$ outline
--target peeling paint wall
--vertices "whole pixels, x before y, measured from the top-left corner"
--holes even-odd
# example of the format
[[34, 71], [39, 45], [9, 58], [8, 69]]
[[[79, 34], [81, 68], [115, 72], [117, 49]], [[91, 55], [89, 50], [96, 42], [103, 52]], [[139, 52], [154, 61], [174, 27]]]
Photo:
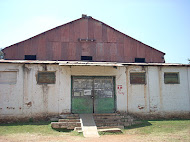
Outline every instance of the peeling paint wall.
[[[170, 114], [179, 115], [184, 114], [189, 116], [190, 110], [190, 67], [168, 66], [135, 66], [119, 67], [93, 66], [60, 66], [56, 64], [18, 64], [2, 63], [0, 66], [0, 72], [16, 72], [16, 82], [1, 83], [1, 77], [0, 80], [0, 119], [5, 118], [12, 117], [16, 118], [25, 117], [29, 118], [34, 117], [46, 117], [63, 113], [71, 113], [71, 76], [115, 76], [115, 81], [116, 109], [118, 111], [131, 113], [141, 115], [165, 116]], [[38, 71], [54, 71], [56, 76], [55, 84], [37, 84]], [[179, 72], [180, 84], [164, 84], [164, 72]], [[146, 75], [146, 84], [130, 84], [130, 74], [135, 72], [144, 72]]]
[[[183, 67], [155, 66], [130, 66], [128, 67], [127, 68], [127, 72], [128, 76], [131, 72], [146, 72], [146, 84], [132, 84], [128, 81], [127, 80], [128, 96], [128, 112], [135, 114], [142, 115], [151, 115], [160, 117], [180, 115], [184, 115], [189, 116], [190, 110], [190, 95], [189, 84], [190, 80], [189, 75], [189, 67]], [[164, 81], [164, 72], [178, 72], [179, 74], [180, 83], [178, 84], [165, 84]]]
[[[13, 116], [22, 117], [29, 117], [27, 118], [36, 117], [45, 117], [53, 115], [58, 115], [62, 113], [71, 113], [71, 76], [115, 76], [116, 80], [115, 86], [121, 85], [123, 89], [115, 90], [116, 96], [116, 109], [122, 111], [127, 111], [126, 96], [127, 96], [126, 91], [126, 80], [125, 68], [121, 67], [116, 68], [112, 67], [88, 66], [62, 66], [56, 65], [34, 64], [0, 64], [0, 72], [5, 70], [10, 71], [17, 71], [17, 80], [16, 84], [0, 84], [0, 118], [5, 118]], [[55, 84], [37, 84], [38, 71], [54, 71], [56, 74], [56, 80]]]

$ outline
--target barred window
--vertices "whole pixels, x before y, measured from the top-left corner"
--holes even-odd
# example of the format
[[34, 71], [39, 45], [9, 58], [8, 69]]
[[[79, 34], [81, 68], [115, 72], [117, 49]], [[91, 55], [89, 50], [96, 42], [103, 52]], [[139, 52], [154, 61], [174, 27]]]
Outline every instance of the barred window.
[[37, 83], [40, 84], [55, 84], [56, 77], [55, 76], [55, 72], [43, 71], [39, 72], [38, 71], [38, 76]]
[[164, 74], [164, 83], [167, 84], [179, 84], [180, 83], [179, 80], [179, 73], [178, 72], [174, 73], [170, 73], [166, 72]]
[[146, 79], [145, 72], [140, 72], [142, 73], [130, 73], [130, 84], [146, 84]]

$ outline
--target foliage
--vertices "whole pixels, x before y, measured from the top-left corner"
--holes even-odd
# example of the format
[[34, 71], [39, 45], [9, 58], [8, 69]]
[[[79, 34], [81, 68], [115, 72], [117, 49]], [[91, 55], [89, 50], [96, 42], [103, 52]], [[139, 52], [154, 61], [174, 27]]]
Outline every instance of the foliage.
[[2, 50], [2, 48], [0, 48], [0, 59], [3, 59], [4, 55], [4, 54]]

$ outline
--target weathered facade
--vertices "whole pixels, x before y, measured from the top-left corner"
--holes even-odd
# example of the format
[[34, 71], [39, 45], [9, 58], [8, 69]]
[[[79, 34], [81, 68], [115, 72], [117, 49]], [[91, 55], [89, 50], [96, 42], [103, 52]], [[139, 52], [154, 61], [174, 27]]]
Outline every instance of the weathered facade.
[[111, 113], [117, 111], [130, 113], [141, 116], [166, 117], [172, 117], [170, 116], [188, 118], [190, 113], [190, 65], [171, 64], [129, 63], [124, 64], [118, 63], [86, 62], [42, 61], [22, 61], [0, 60], [0, 119], [15, 118], [13, 119], [46, 117], [54, 115], [58, 115], [64, 113]]
[[36, 36], [26, 40], [7, 47], [3, 51], [5, 56], [4, 59], [17, 60], [53, 60], [76, 61], [84, 60], [93, 61], [121, 62], [136, 62], [161, 63], [165, 62], [164, 57], [165, 53], [157, 50], [118, 31], [111, 27], [89, 16], [83, 15], [83, 17], [71, 22], [60, 26], [40, 34]]

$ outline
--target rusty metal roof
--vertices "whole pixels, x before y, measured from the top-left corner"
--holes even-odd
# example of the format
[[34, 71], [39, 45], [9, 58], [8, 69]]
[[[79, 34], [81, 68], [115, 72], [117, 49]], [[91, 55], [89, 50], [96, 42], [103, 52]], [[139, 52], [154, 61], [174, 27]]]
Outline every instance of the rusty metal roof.
[[189, 68], [190, 64], [171, 63], [127, 63], [111, 62], [92, 62], [76, 61], [49, 61], [33, 60], [0, 60], [0, 63], [4, 63], [21, 64], [57, 64], [61, 66], [188, 66]]
[[[131, 36], [128, 35], [123, 33], [124, 32], [121, 32], [110, 26], [96, 19], [91, 17], [92, 16], [87, 16], [88, 19], [91, 19], [100, 23], [101, 23], [106, 26], [109, 27], [114, 30], [124, 35], [125, 36], [126, 36], [144, 45], [157, 51], [164, 54], [165, 56], [165, 53], [161, 51], [146, 44], [136, 39], [131, 37]], [[23, 42], [38, 36], [48, 32], [49, 31], [53, 31], [51, 30], [57, 29], [63, 26], [67, 25], [76, 21], [78, 21], [84, 18], [85, 18], [87, 17], [82, 17], [80, 18], [79, 18], [75, 20], [69, 22], [56, 27], [48, 30], [39, 34], [36, 35], [32, 37], [19, 42], [6, 47], [2, 50], [4, 50], [4, 49], [12, 46]]]

